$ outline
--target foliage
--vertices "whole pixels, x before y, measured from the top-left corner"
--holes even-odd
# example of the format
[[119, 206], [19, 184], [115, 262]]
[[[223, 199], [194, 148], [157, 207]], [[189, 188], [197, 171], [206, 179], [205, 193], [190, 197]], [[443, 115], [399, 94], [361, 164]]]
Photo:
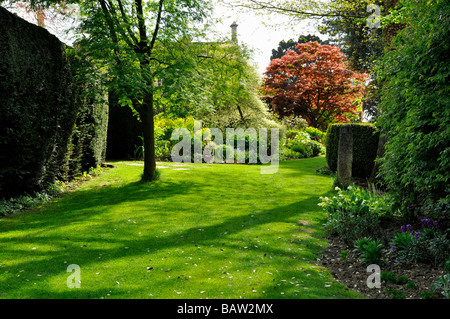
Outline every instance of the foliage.
[[279, 59], [272, 60], [265, 74], [264, 90], [271, 99], [271, 104], [275, 113], [281, 116], [291, 115], [300, 116], [306, 119], [309, 125], [317, 128], [326, 129], [329, 124], [335, 121], [347, 121], [353, 117], [357, 117], [358, 113], [359, 102], [363, 95], [364, 89], [364, 82], [367, 78], [366, 74], [351, 71], [347, 66], [343, 55], [338, 47], [326, 45], [320, 45], [315, 41], [302, 44], [298, 44], [296, 48], [302, 53], [299, 54], [293, 51], [289, 51]]
[[315, 138], [320, 135], [320, 131], [313, 128], [310, 130], [307, 128], [303, 130], [288, 129], [286, 132], [285, 137], [281, 144], [281, 158], [286, 159], [295, 159], [311, 157], [317, 156], [325, 153], [325, 149], [324, 145]]
[[441, 293], [446, 299], [450, 299], [450, 259], [446, 260], [444, 269], [446, 270], [446, 274], [442, 275], [434, 284], [433, 282], [432, 288], [433, 292], [435, 292], [440, 289], [442, 290]]
[[356, 250], [359, 254], [364, 263], [368, 265], [372, 264], [376, 264], [380, 265], [382, 262], [383, 244], [378, 240], [371, 239], [371, 238], [364, 237], [357, 240], [354, 245]]
[[[202, 124], [202, 131], [199, 130], [194, 133], [194, 123], [195, 121], [193, 117], [181, 118], [172, 118], [174, 119], [165, 118], [160, 115], [155, 120], [155, 150], [158, 160], [167, 161], [172, 161], [172, 149], [180, 140], [172, 140], [172, 132], [178, 128], [185, 128], [190, 132], [191, 144], [191, 153], [190, 158], [191, 162], [197, 162], [195, 159], [204, 158], [203, 153], [208, 146], [214, 161], [221, 162], [226, 159], [227, 149], [233, 149], [234, 157], [234, 161], [239, 161], [238, 154], [238, 141], [240, 138], [236, 132], [230, 142], [227, 139], [226, 131], [223, 133], [222, 140], [218, 140], [217, 137], [212, 138], [209, 128]], [[250, 158], [250, 144], [256, 143], [256, 159], [257, 163], [261, 163], [259, 153], [260, 145], [259, 136], [257, 130], [256, 140], [252, 140], [253, 137], [248, 135], [244, 136], [244, 141], [245, 153], [244, 155], [245, 163], [251, 163]], [[141, 159], [145, 150], [143, 144], [135, 146], [135, 158]], [[268, 143], [266, 144], [267, 152], [270, 156], [271, 144], [271, 137], [268, 133]], [[195, 154], [195, 143], [201, 144], [201, 150], [202, 154]], [[217, 150], [223, 148], [222, 160], [219, 159]]]
[[[255, 66], [250, 63], [250, 51], [233, 43], [232, 45], [226, 44], [207, 51], [212, 58], [203, 63], [197, 70], [202, 75], [202, 82], [207, 82], [202, 86], [202, 90], [199, 94], [206, 106], [202, 108], [197, 107], [202, 103], [196, 103], [196, 109], [188, 114], [204, 121], [209, 127], [216, 127], [221, 129], [242, 127], [243, 128], [280, 128], [273, 115], [269, 110], [267, 104], [260, 98], [261, 82], [261, 78], [257, 71]], [[193, 101], [199, 100], [194, 98]]]
[[350, 124], [334, 124], [329, 126], [327, 132], [326, 147], [327, 151], [326, 155], [329, 168], [336, 173], [337, 168], [338, 152], [340, 129], [340, 125], [352, 125], [353, 143], [353, 151], [352, 176], [357, 177], [365, 178], [369, 177], [374, 166], [374, 162], [376, 158], [378, 145], [379, 131], [373, 124], [363, 123], [354, 123]]
[[72, 79], [63, 44], [45, 30], [19, 18], [0, 7], [0, 77], [0, 198], [44, 190], [47, 184], [66, 177], [68, 170], [68, 145], [79, 107], [75, 101]]
[[300, 116], [290, 115], [292, 116], [286, 116], [282, 117], [281, 122], [284, 127], [288, 130], [298, 131], [305, 130], [308, 126], [308, 124], [306, 120]]
[[358, 239], [364, 237], [373, 237], [378, 235], [379, 229], [380, 217], [389, 216], [392, 214], [392, 209], [391, 204], [388, 198], [373, 194], [358, 187], [349, 186], [347, 190], [342, 190], [336, 186], [338, 194], [330, 198], [326, 197], [320, 197], [321, 202], [319, 204], [327, 215], [327, 219], [325, 224], [325, 228], [330, 235], [337, 235], [342, 238], [345, 243], [350, 246]]
[[105, 71], [92, 60], [81, 59], [76, 48], [66, 48], [66, 53], [70, 64], [76, 100], [79, 110], [70, 140], [69, 149], [69, 176], [72, 178], [78, 176], [92, 167], [96, 167], [104, 162], [106, 157], [106, 147], [109, 109], [108, 102], [108, 92], [105, 85], [106, 81]]
[[448, 215], [448, 204], [450, 200], [450, 158], [449, 154], [450, 150], [450, 87], [447, 80], [450, 74], [449, 39], [450, 21], [449, 17], [450, 7], [449, 1], [435, 0], [433, 1], [401, 1], [402, 7], [397, 16], [400, 22], [406, 24], [405, 30], [400, 31], [392, 43], [392, 50], [386, 54], [380, 64], [378, 76], [383, 85], [380, 108], [381, 114], [378, 124], [386, 132], [387, 138], [386, 151], [381, 167], [381, 174], [385, 181], [389, 191], [396, 196], [398, 206], [401, 207], [407, 217], [426, 211], [436, 212], [435, 207], [444, 208], [439, 214]]
[[405, 299], [406, 297], [405, 291], [404, 293], [403, 291], [396, 289], [389, 288], [386, 290], [386, 294], [389, 295], [391, 295], [392, 299]]
[[175, 85], [163, 86], [158, 86], [159, 80], [168, 76], [175, 73], [181, 81], [195, 75], [194, 71], [202, 53], [200, 47], [192, 43], [192, 39], [203, 37], [203, 27], [200, 27], [211, 8], [207, 1], [169, 1], [145, 2], [141, 0], [131, 1], [82, 1], [79, 6], [81, 13], [81, 22], [78, 28], [78, 41], [84, 51], [84, 56], [98, 60], [108, 71], [110, 78], [109, 85], [120, 105], [129, 107], [137, 113], [142, 122], [142, 130], [145, 146], [144, 170], [143, 181], [153, 181], [156, 167], [155, 156], [154, 125], [154, 104], [163, 89], [170, 90], [175, 94], [179, 87]]
[[272, 55], [270, 59], [271, 60], [280, 58], [285, 55], [287, 51], [293, 51], [297, 53], [301, 53], [296, 49], [297, 44], [300, 43], [304, 43], [317, 41], [320, 44], [329, 44], [327, 40], [323, 41], [318, 36], [309, 34], [305, 36], [303, 35], [299, 36], [298, 40], [290, 39], [287, 41], [283, 40], [279, 42], [278, 48], [272, 50]]
[[312, 139], [321, 143], [324, 144], [326, 140], [326, 132], [324, 132], [316, 128], [312, 127], [307, 127], [305, 130], [310, 136]]
[[401, 276], [397, 276], [394, 272], [386, 271], [381, 271], [381, 280], [387, 283], [398, 285], [408, 284], [408, 279], [407, 277], [403, 275]]
[[432, 222], [428, 219], [422, 219], [422, 229], [415, 231], [410, 224], [401, 227], [401, 232], [396, 233], [391, 243], [391, 252], [395, 260], [401, 264], [406, 265], [416, 262], [430, 263], [434, 265], [441, 265], [450, 255], [450, 240], [447, 238], [448, 230], [443, 231], [439, 230], [438, 221]]
[[44, 191], [39, 192], [35, 192], [31, 194], [20, 195], [9, 199], [4, 199], [0, 200], [0, 216], [4, 216], [26, 209], [35, 207], [44, 203], [48, 202], [52, 199], [59, 196], [65, 192], [65, 184], [62, 182], [55, 182], [54, 184], [50, 184]]
[[[335, 8], [335, 12], [340, 14], [334, 16], [325, 18], [324, 25], [320, 27], [321, 32], [329, 36], [341, 46], [344, 53], [347, 56], [352, 69], [368, 72], [373, 68], [375, 61], [383, 55], [384, 51], [383, 28], [371, 29], [367, 26], [367, 20], [370, 14], [367, 10], [369, 5], [374, 4], [381, 6], [381, 11], [384, 11], [384, 6], [387, 1], [359, 0], [334, 0], [332, 2]], [[384, 12], [380, 12], [383, 16]]]

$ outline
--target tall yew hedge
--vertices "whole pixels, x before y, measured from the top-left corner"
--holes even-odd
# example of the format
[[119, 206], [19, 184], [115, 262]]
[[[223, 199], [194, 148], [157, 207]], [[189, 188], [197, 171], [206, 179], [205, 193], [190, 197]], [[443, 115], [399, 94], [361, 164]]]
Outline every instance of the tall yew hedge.
[[67, 47], [44, 29], [31, 24], [0, 7], [0, 199], [31, 192], [44, 190], [48, 185], [58, 180], [68, 180], [101, 163], [105, 160], [108, 112], [107, 91], [102, 84], [102, 72], [87, 59], [78, 57], [75, 50]]
[[31, 24], [0, 7], [0, 198], [20, 193], [43, 189], [47, 183], [51, 183], [67, 174], [67, 158], [68, 144], [77, 113], [70, 71], [66, 59], [64, 46], [59, 40], [44, 29]]

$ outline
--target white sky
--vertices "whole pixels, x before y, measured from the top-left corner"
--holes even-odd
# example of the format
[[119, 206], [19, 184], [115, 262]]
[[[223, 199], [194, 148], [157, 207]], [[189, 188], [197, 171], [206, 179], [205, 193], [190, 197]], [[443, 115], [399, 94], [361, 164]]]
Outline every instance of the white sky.
[[215, 17], [219, 17], [223, 20], [216, 28], [224, 36], [231, 37], [231, 25], [235, 20], [238, 25], [237, 30], [239, 43], [244, 43], [252, 49], [255, 50], [253, 60], [258, 67], [259, 73], [263, 73], [270, 62], [272, 50], [277, 48], [280, 41], [292, 39], [298, 39], [299, 35], [315, 34], [320, 37], [324, 37], [318, 33], [315, 20], [294, 21], [290, 18], [282, 15], [266, 15], [264, 16], [258, 15], [254, 12], [245, 12], [238, 10], [219, 4], [216, 8]]

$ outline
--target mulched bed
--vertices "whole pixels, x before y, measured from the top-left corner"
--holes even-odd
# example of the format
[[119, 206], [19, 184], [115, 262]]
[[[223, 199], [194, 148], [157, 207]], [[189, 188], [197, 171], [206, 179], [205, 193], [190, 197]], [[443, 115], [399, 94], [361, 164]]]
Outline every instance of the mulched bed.
[[[374, 272], [367, 272], [367, 265], [357, 258], [357, 254], [337, 237], [328, 238], [329, 244], [318, 264], [328, 268], [336, 280], [350, 289], [358, 292], [370, 299], [394, 299], [398, 297], [409, 299], [425, 299], [424, 291], [428, 298], [439, 299], [443, 299], [442, 295], [439, 291], [434, 294], [431, 287], [436, 280], [441, 277], [444, 273], [443, 267], [437, 268], [427, 264], [415, 264], [407, 268], [402, 267], [386, 259], [384, 264], [379, 266], [382, 272], [392, 272], [399, 276], [405, 276], [415, 285], [409, 284], [402, 284], [398, 285], [382, 281], [380, 289], [367, 287], [367, 279]], [[382, 226], [387, 238], [392, 238], [393, 234], [399, 231], [399, 222]], [[341, 252], [346, 249], [349, 252], [345, 261], [341, 256]]]

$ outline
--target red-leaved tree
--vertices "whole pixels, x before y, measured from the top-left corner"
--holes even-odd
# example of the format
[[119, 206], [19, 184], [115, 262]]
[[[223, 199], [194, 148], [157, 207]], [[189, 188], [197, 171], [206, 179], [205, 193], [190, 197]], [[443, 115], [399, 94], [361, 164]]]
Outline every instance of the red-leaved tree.
[[264, 89], [275, 113], [281, 116], [300, 116], [307, 120], [309, 125], [317, 128], [324, 129], [332, 122], [344, 122], [349, 120], [349, 116], [358, 114], [358, 107], [363, 96], [365, 88], [364, 82], [368, 79], [368, 75], [364, 73], [358, 73], [349, 69], [343, 54], [337, 46], [321, 45], [316, 42], [308, 42], [295, 46], [300, 53], [289, 51], [279, 59], [272, 60], [265, 73]]

